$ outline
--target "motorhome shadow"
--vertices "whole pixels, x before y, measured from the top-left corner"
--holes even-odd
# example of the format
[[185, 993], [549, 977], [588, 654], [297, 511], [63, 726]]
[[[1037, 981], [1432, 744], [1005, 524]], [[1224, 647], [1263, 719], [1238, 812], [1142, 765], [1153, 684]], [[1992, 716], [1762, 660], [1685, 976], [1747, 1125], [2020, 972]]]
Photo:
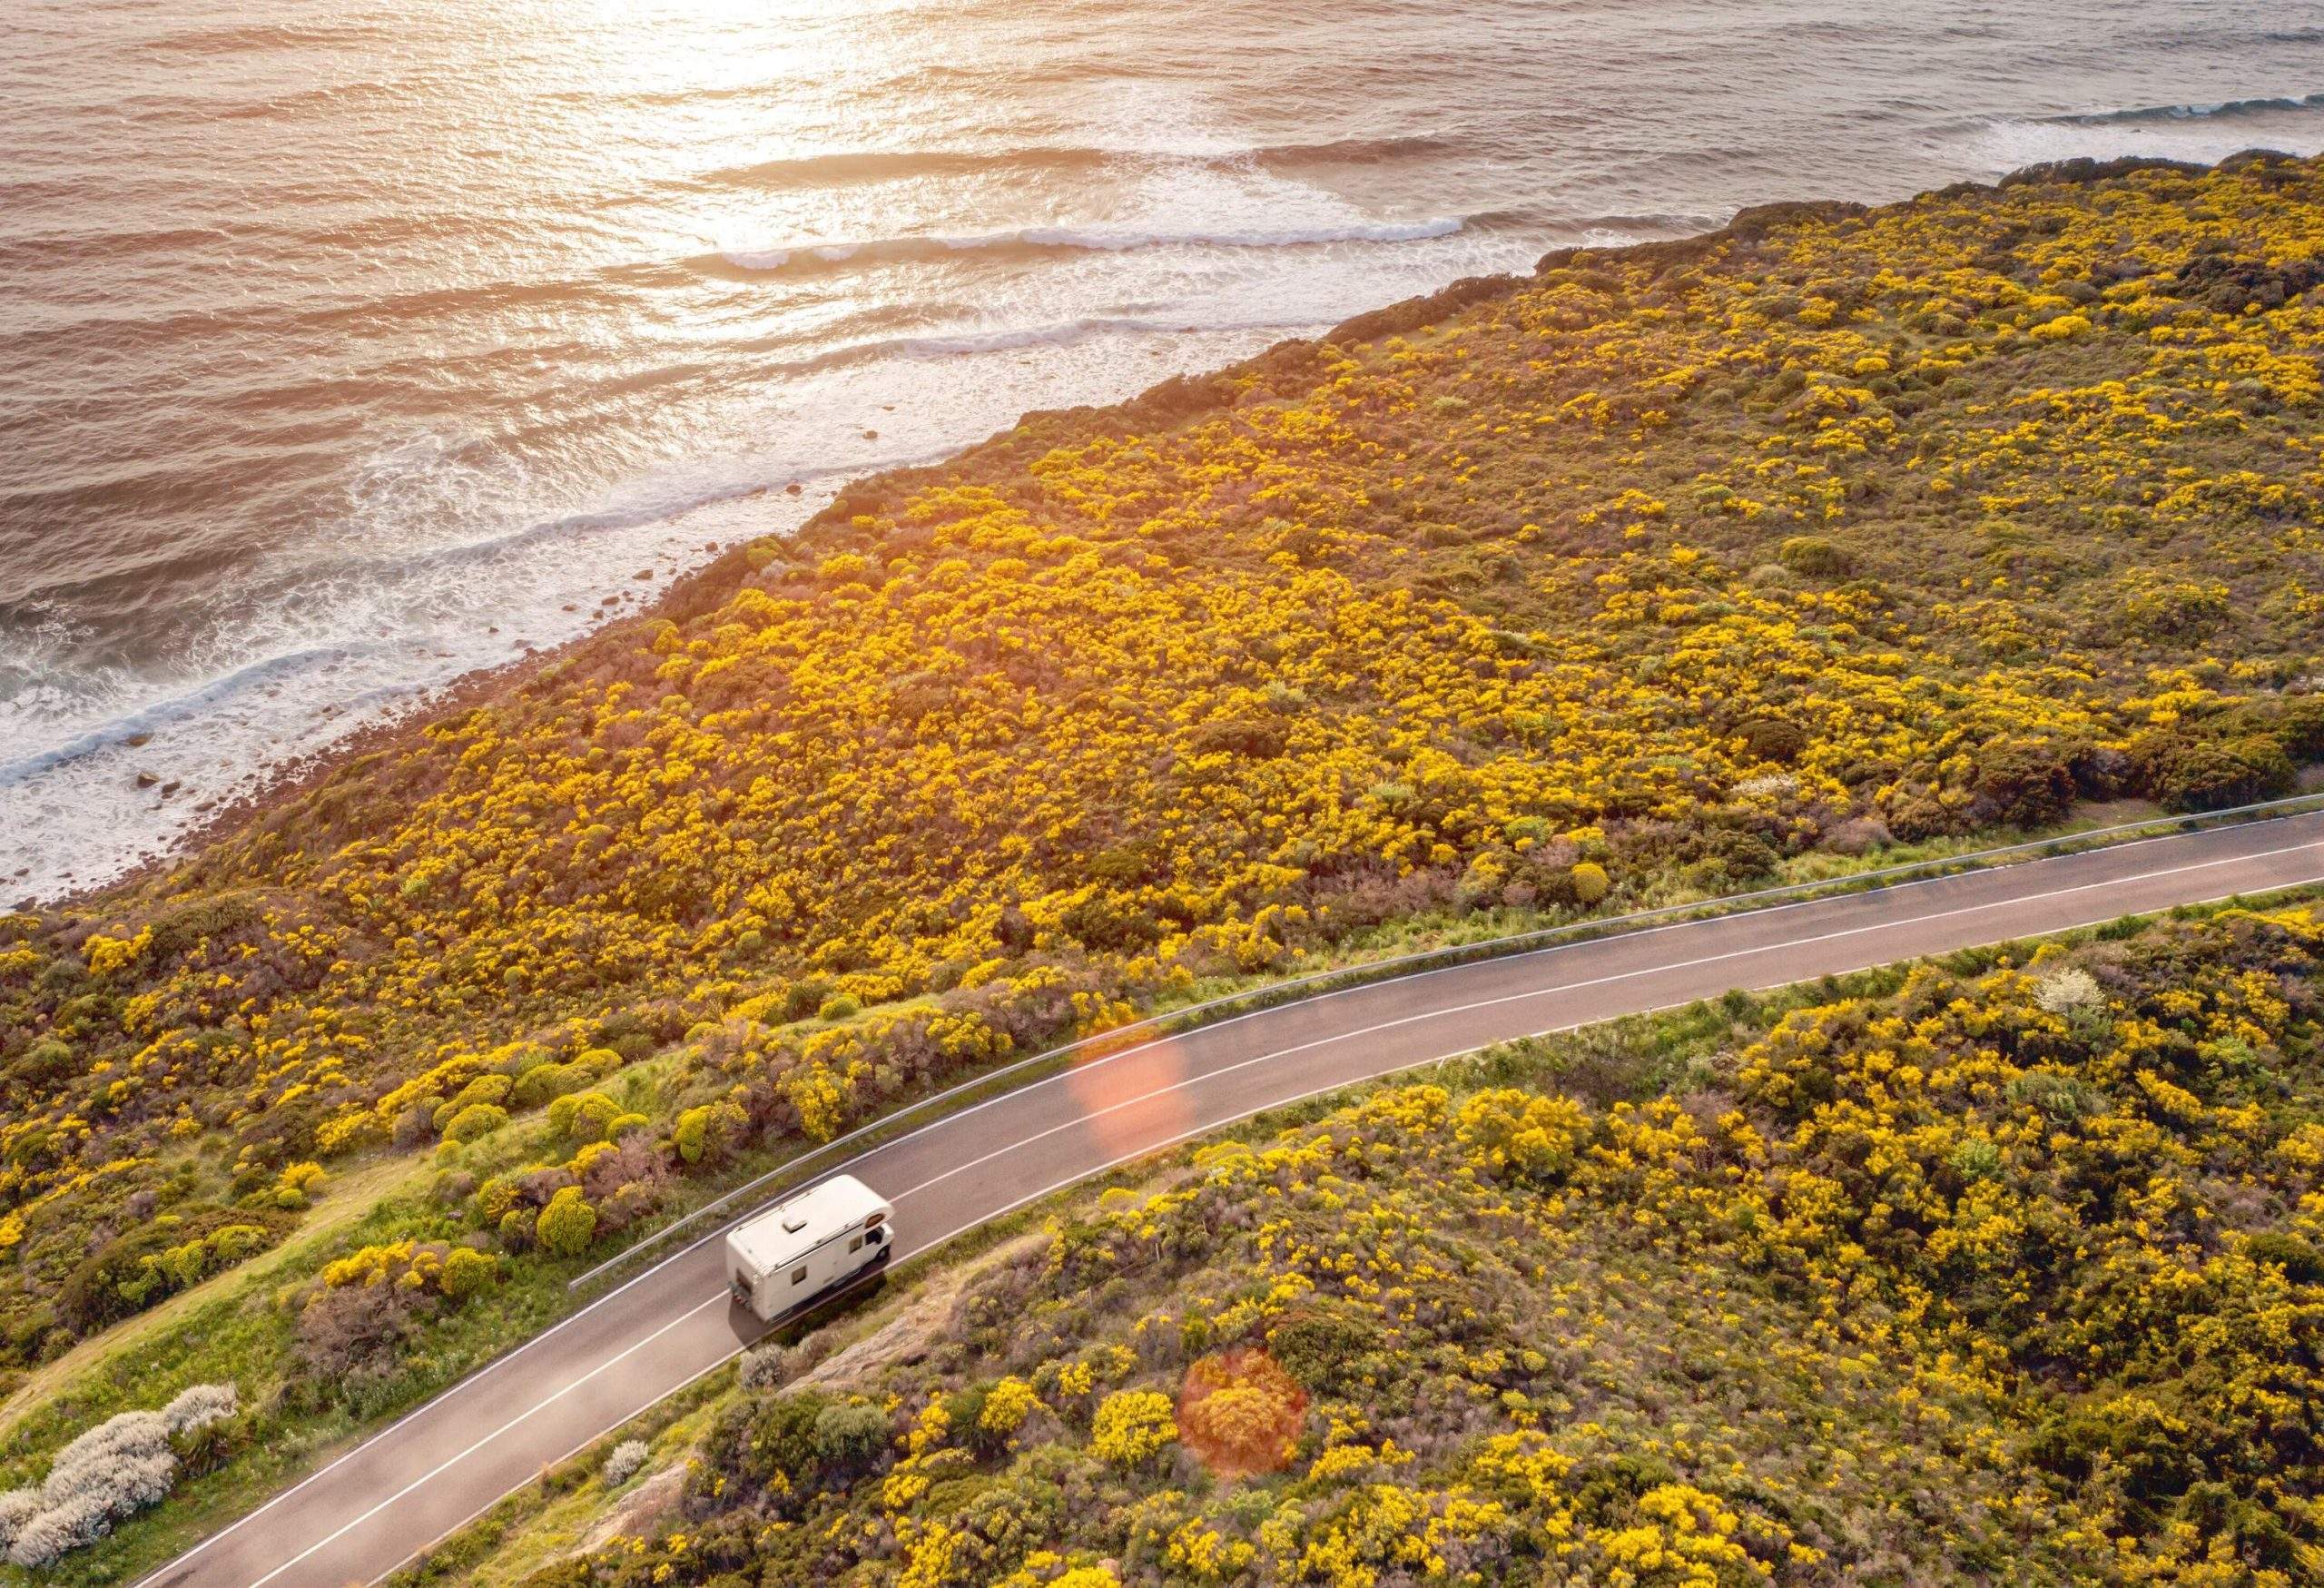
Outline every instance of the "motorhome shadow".
[[787, 1317], [888, 1259], [892, 1247], [891, 1206], [854, 1176], [840, 1175], [822, 1182], [738, 1226], [726, 1237], [727, 1279], [737, 1302], [763, 1322]]

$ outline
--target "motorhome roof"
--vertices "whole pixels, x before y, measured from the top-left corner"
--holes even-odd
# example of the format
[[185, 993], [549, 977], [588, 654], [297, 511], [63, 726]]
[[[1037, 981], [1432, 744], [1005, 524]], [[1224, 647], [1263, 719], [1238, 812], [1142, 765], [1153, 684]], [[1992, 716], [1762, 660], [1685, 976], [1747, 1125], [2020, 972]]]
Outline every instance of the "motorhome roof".
[[861, 1225], [871, 1213], [887, 1210], [888, 1204], [862, 1181], [852, 1176], [840, 1175], [821, 1182], [733, 1230], [729, 1238], [737, 1254], [763, 1274], [794, 1262], [832, 1235]]

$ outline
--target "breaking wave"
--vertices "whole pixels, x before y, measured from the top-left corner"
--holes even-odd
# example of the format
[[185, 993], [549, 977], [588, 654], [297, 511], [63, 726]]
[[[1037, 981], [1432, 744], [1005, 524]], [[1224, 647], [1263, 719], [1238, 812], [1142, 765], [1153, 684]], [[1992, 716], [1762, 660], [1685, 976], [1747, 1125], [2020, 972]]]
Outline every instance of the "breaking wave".
[[2102, 125], [2221, 119], [2278, 112], [2324, 109], [2324, 92], [2300, 95], [2250, 97], [2212, 103], [2195, 103], [2121, 109], [2045, 118], [2053, 123], [2070, 125]]
[[1355, 242], [1393, 243], [1440, 238], [1460, 232], [1467, 222], [1462, 217], [1439, 217], [1423, 221], [1287, 229], [1164, 232], [1136, 229], [1031, 227], [997, 232], [954, 235], [910, 235], [853, 242], [803, 243], [770, 250], [729, 252], [718, 256], [728, 265], [749, 271], [778, 271], [858, 262], [887, 262], [938, 258], [967, 251], [1073, 251], [1116, 252], [1162, 247], [1248, 249], [1312, 246]]
[[1410, 136], [1285, 143], [1246, 149], [1118, 148], [1079, 145], [1038, 145], [992, 149], [934, 148], [838, 150], [718, 168], [697, 179], [706, 185], [746, 188], [830, 185], [833, 182], [869, 182], [1020, 173], [1088, 173], [1121, 165], [1177, 164], [1218, 169], [1246, 167], [1287, 171], [1376, 163], [1440, 152], [1450, 146], [1442, 138]]

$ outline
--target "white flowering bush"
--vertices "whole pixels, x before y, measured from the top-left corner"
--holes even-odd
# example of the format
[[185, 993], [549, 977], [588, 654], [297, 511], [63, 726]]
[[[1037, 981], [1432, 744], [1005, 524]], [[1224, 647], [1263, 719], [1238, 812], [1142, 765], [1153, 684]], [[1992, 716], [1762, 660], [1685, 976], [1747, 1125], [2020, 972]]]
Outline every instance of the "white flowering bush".
[[232, 1385], [200, 1385], [186, 1389], [162, 1410], [124, 1412], [82, 1434], [58, 1452], [42, 1484], [0, 1493], [0, 1545], [11, 1563], [37, 1570], [106, 1534], [117, 1522], [165, 1498], [173, 1484], [179, 1463], [170, 1439], [232, 1415], [239, 1403]]
[[618, 1487], [626, 1483], [644, 1468], [650, 1458], [650, 1449], [643, 1440], [632, 1439], [616, 1445], [608, 1456], [604, 1468], [605, 1484], [607, 1488]]
[[196, 1385], [182, 1392], [159, 1414], [172, 1435], [188, 1432], [231, 1416], [239, 1409], [238, 1391], [233, 1384]]
[[785, 1348], [779, 1345], [769, 1344], [744, 1351], [740, 1362], [739, 1377], [742, 1387], [753, 1391], [770, 1390], [780, 1386], [791, 1375], [792, 1365]]
[[2034, 1000], [2038, 1006], [2050, 1014], [2064, 1016], [2080, 1010], [2095, 1007], [2104, 1001], [2102, 990], [2090, 972], [2079, 967], [2066, 967], [2053, 972], [2042, 979], [2035, 988]]

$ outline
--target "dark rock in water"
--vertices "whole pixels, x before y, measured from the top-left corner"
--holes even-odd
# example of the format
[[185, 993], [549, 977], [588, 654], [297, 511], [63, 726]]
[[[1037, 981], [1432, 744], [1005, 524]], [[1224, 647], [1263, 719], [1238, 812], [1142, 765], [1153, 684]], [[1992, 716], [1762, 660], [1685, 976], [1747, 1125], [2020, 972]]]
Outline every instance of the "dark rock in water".
[[650, 581], [655, 576], [655, 571], [650, 567], [637, 570], [632, 577], [634, 580], [644, 581]]
[[878, 439], [879, 431], [872, 429], [867, 429], [862, 431], [863, 439]]
[[785, 491], [787, 495], [796, 496], [802, 493], [803, 486], [795, 481], [786, 485]]
[[163, 784], [160, 790], [160, 796], [166, 799], [178, 792], [182, 786], [182, 781], [173, 780]]
[[148, 771], [140, 771], [135, 777], [135, 786], [142, 788], [152, 787], [160, 781], [158, 775]]
[[150, 743], [153, 737], [152, 733], [140, 733], [128, 737], [123, 742], [128, 747], [141, 747]]

